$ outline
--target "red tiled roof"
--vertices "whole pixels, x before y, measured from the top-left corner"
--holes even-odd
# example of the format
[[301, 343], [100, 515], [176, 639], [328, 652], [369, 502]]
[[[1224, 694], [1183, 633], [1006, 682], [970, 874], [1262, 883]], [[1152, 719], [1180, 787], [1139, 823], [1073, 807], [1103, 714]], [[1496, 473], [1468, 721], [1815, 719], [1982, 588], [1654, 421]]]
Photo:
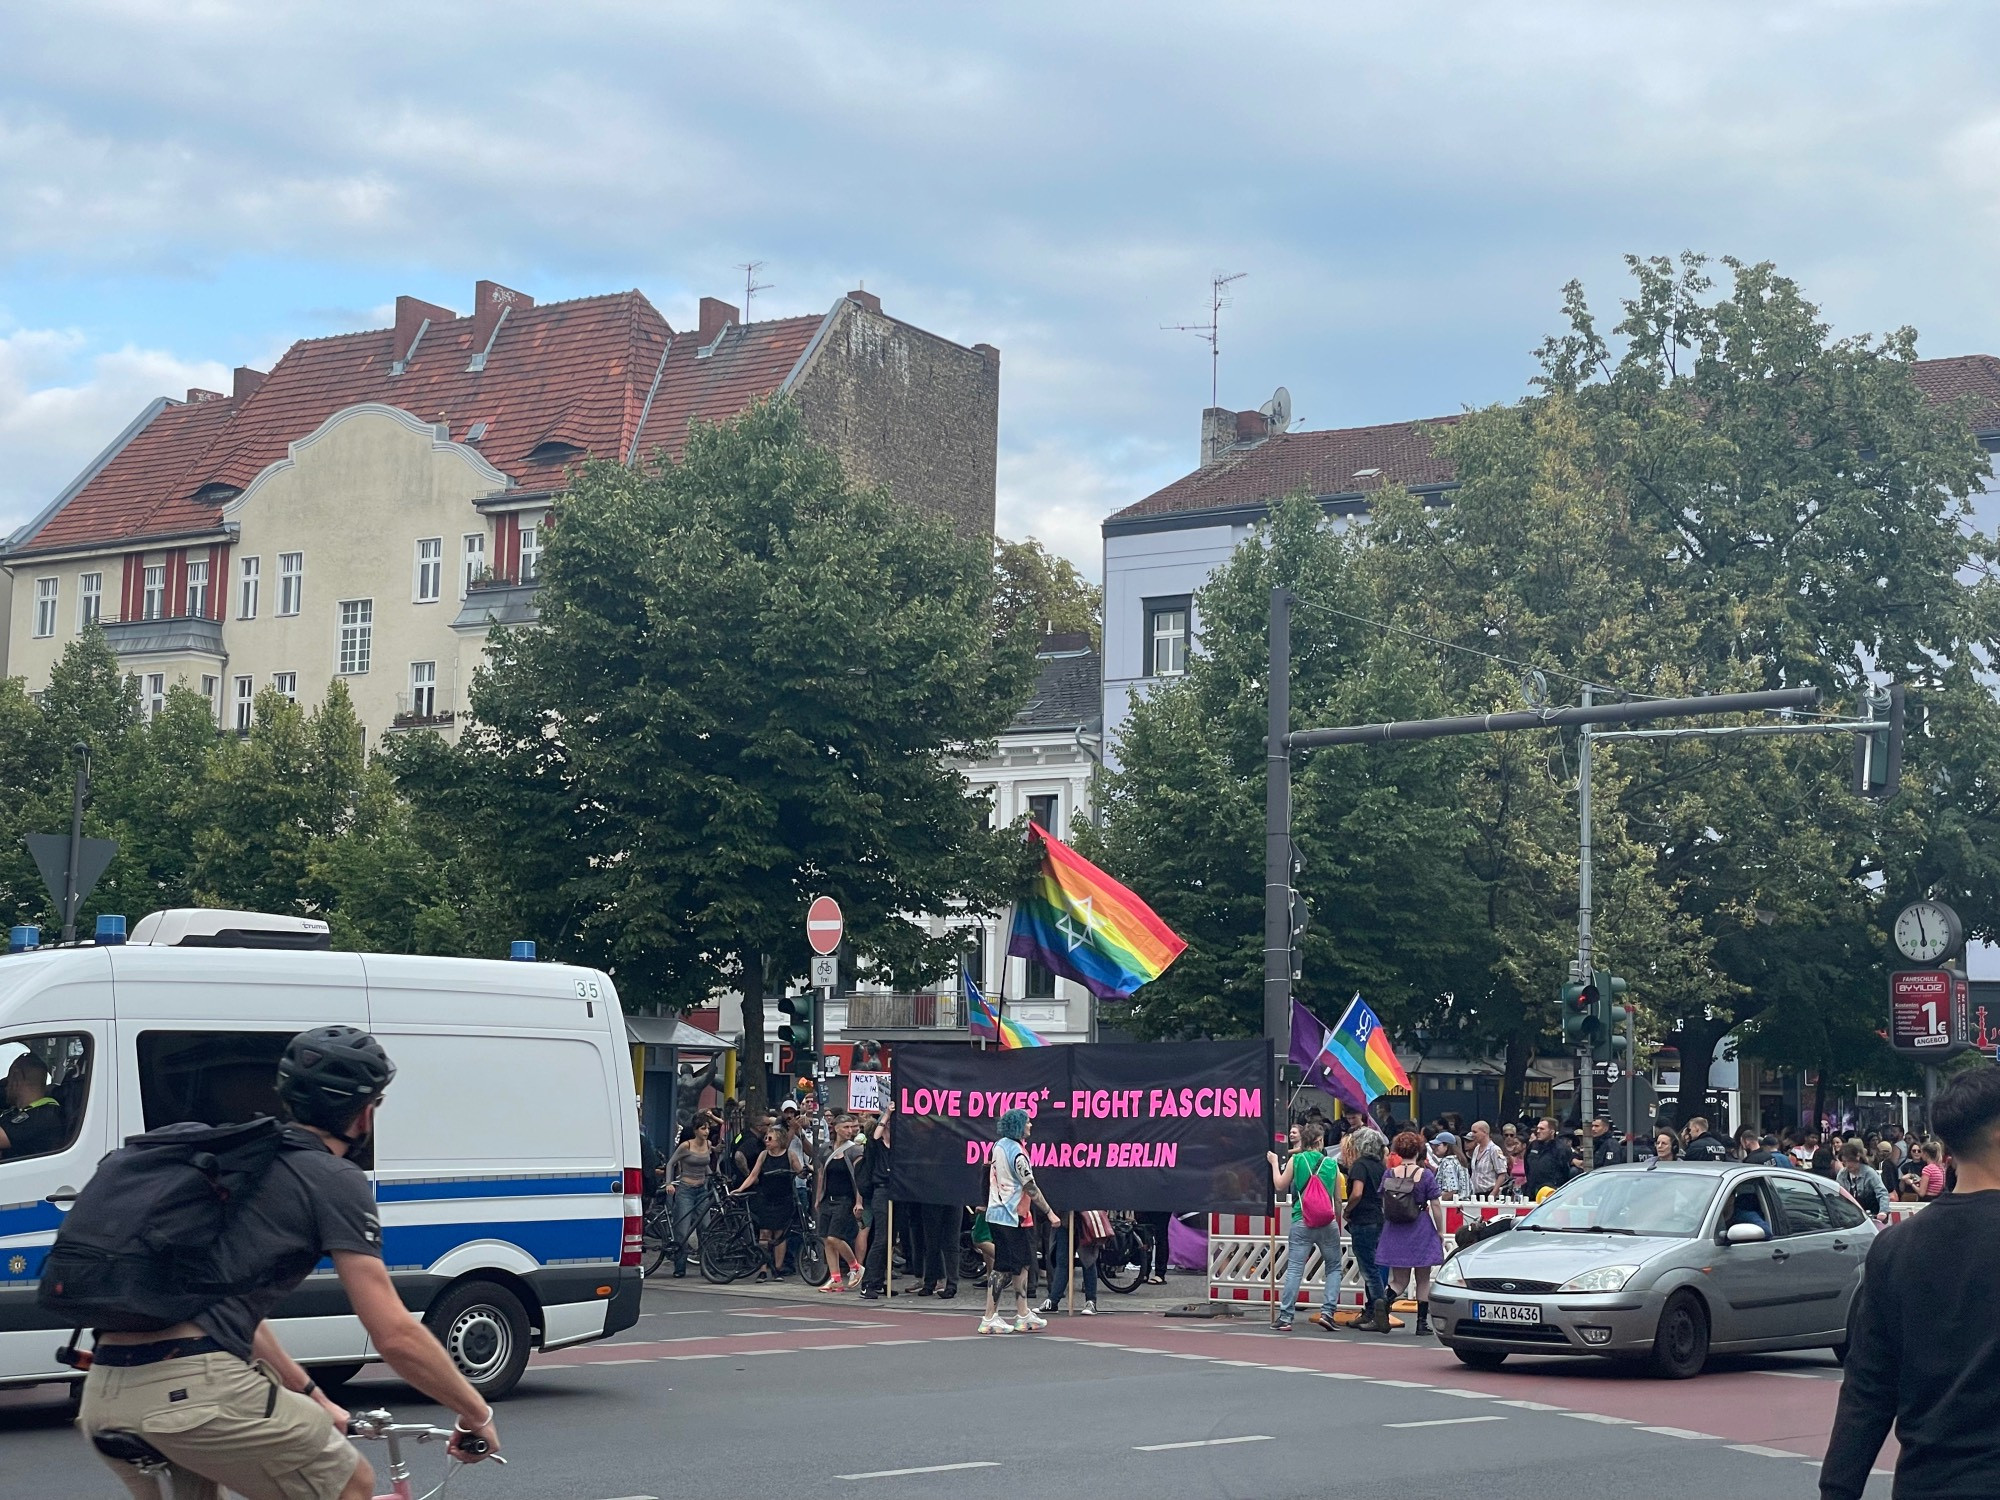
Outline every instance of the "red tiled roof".
[[1448, 464], [1434, 451], [1432, 439], [1438, 428], [1459, 419], [1449, 417], [1358, 428], [1283, 433], [1245, 449], [1229, 451], [1216, 463], [1196, 471], [1113, 515], [1112, 521], [1155, 515], [1263, 504], [1301, 491], [1318, 496], [1370, 493], [1387, 485], [1423, 486], [1450, 483], [1454, 477]]
[[821, 316], [804, 316], [729, 327], [704, 358], [694, 333], [677, 334], [640, 441], [639, 456], [649, 458], [656, 449], [675, 459], [682, 452], [690, 423], [697, 419], [711, 422], [734, 416], [756, 402], [778, 391], [823, 322]]
[[[488, 462], [526, 490], [559, 487], [579, 452], [623, 461], [645, 416], [642, 452], [658, 447], [678, 455], [691, 419], [724, 420], [779, 389], [823, 320], [815, 315], [730, 328], [709, 358], [698, 358], [695, 334], [675, 334], [641, 292], [630, 292], [545, 305], [516, 305], [501, 325], [483, 369], [468, 369], [485, 342], [469, 316], [431, 324], [401, 374], [391, 374], [391, 361], [401, 354], [392, 328], [297, 342], [258, 387], [240, 399], [169, 405], [43, 526], [17, 543], [25, 549], [161, 536], [219, 526], [222, 500], [192, 498], [207, 485], [239, 490], [335, 413], [360, 402], [382, 402], [447, 427], [454, 440], [471, 442]], [[477, 440], [468, 436], [476, 423], [487, 424]], [[650, 414], [645, 404], [659, 374]]]
[[[1450, 484], [1455, 477], [1448, 463], [1435, 452], [1432, 440], [1438, 429], [1460, 419], [1445, 417], [1368, 427], [1285, 433], [1246, 448], [1227, 450], [1219, 462], [1193, 472], [1114, 514], [1110, 521], [1265, 504], [1302, 490], [1317, 496], [1364, 495], [1391, 484], [1415, 487]], [[2000, 359], [1987, 354], [1913, 361], [1910, 374], [1921, 391], [1935, 402], [1965, 400], [1972, 429], [1978, 434], [2000, 434]]]

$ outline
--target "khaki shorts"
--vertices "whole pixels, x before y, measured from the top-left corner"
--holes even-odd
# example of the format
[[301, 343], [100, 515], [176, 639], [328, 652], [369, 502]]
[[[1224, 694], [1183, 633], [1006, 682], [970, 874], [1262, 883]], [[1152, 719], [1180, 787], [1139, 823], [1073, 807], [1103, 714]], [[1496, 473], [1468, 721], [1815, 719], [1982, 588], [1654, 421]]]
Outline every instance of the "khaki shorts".
[[[92, 1367], [85, 1380], [79, 1423], [87, 1436], [103, 1430], [125, 1430], [141, 1437], [176, 1465], [174, 1500], [216, 1500], [220, 1486], [247, 1500], [337, 1500], [359, 1462], [360, 1454], [336, 1431], [327, 1412], [313, 1399], [284, 1389], [262, 1364], [248, 1363], [228, 1353], [214, 1352], [132, 1368]], [[125, 1463], [106, 1460], [140, 1500], [156, 1500], [158, 1486]]]

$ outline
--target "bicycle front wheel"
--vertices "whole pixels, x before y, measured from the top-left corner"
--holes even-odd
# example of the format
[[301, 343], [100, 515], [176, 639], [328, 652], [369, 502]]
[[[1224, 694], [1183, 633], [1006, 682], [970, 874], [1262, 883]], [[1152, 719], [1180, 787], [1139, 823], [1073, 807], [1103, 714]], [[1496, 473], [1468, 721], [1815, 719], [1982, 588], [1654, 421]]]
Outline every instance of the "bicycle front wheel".
[[644, 1224], [641, 1265], [643, 1278], [651, 1279], [673, 1253], [676, 1242], [672, 1232], [671, 1207], [655, 1211], [647, 1216]]
[[1122, 1294], [1131, 1294], [1144, 1282], [1150, 1260], [1150, 1246], [1139, 1233], [1127, 1232], [1122, 1234], [1101, 1254], [1098, 1271], [1099, 1279], [1108, 1287]]
[[804, 1283], [815, 1287], [823, 1285], [829, 1280], [830, 1273], [823, 1239], [816, 1234], [806, 1233], [802, 1237], [797, 1256], [797, 1269]]
[[746, 1246], [740, 1242], [749, 1234], [747, 1225], [740, 1225], [725, 1215], [712, 1215], [699, 1236], [699, 1259], [704, 1278], [714, 1284], [727, 1284], [745, 1275], [755, 1264], [754, 1242]]

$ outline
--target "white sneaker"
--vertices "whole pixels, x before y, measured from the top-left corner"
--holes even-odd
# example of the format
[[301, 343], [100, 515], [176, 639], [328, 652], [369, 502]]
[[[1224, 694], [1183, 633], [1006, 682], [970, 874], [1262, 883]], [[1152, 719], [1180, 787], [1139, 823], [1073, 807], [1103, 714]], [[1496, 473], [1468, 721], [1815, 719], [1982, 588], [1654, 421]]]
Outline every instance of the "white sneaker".
[[1003, 1317], [995, 1315], [982, 1317], [978, 1330], [979, 1334], [1003, 1334], [1016, 1332], [1015, 1326]]
[[1095, 1316], [1097, 1312], [1094, 1300], [1086, 1300], [1082, 1305], [1079, 1310], [1080, 1315], [1087, 1316]]
[[1017, 1320], [1015, 1326], [1018, 1331], [1033, 1331], [1042, 1329], [1047, 1326], [1046, 1320], [1033, 1311], [1023, 1312]]
[[1044, 1300], [1034, 1311], [1039, 1314], [1045, 1314], [1054, 1312], [1056, 1310], [1051, 1300]]

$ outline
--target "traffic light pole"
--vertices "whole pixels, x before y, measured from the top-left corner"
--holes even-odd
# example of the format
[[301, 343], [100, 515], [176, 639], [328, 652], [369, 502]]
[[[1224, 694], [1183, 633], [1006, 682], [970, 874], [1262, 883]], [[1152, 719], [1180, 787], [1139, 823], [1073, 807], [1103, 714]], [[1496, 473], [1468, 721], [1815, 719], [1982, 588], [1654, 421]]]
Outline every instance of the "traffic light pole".
[[[1585, 985], [1593, 980], [1593, 944], [1592, 745], [1591, 725], [1586, 722], [1579, 728], [1579, 879], [1577, 979]], [[1595, 1098], [1593, 1065], [1590, 1049], [1577, 1049], [1576, 1104], [1579, 1125], [1587, 1132], [1594, 1110]], [[1582, 705], [1586, 710], [1593, 705], [1593, 690], [1588, 684], [1582, 688]], [[1586, 1149], [1584, 1170], [1594, 1167], [1594, 1151]]]
[[1291, 590], [1281, 587], [1272, 589], [1270, 601], [1267, 766], [1267, 805], [1263, 1019], [1265, 1036], [1280, 1059], [1287, 1053], [1290, 1033], [1293, 962], [1292, 948], [1290, 630]]

